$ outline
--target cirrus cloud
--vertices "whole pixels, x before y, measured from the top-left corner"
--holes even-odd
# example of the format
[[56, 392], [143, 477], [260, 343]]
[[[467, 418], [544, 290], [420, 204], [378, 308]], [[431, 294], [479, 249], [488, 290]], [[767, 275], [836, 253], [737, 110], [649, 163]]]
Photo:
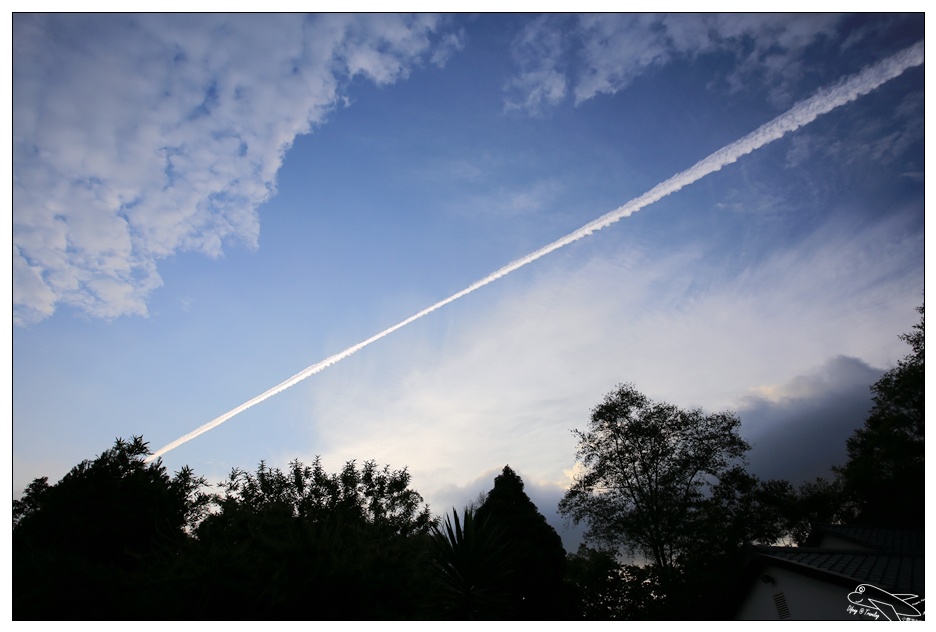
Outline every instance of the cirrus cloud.
[[766, 86], [771, 99], [786, 107], [790, 102], [789, 84], [803, 76], [803, 55], [807, 48], [833, 32], [841, 16], [820, 14], [724, 14], [674, 15], [658, 14], [588, 14], [572, 18], [559, 16], [536, 17], [514, 39], [513, 54], [519, 72], [507, 83], [506, 110], [522, 110], [531, 115], [540, 115], [545, 106], [555, 106], [571, 93], [577, 105], [602, 94], [612, 95], [626, 88], [640, 75], [680, 59], [689, 60], [704, 54], [725, 53], [739, 61], [734, 71], [724, 78], [730, 90], [738, 90], [753, 78], [758, 86]]

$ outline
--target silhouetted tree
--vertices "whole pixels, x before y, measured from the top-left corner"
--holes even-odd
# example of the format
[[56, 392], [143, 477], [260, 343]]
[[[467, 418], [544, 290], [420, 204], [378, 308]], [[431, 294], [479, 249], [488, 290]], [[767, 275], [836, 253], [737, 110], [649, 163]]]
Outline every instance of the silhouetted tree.
[[789, 481], [777, 480], [762, 481], [738, 465], [722, 472], [716, 484], [711, 486], [706, 496], [690, 508], [685, 520], [693, 532], [693, 540], [678, 557], [678, 584], [667, 586], [671, 598], [666, 604], [666, 618], [685, 619], [706, 619], [720, 616], [719, 606], [725, 593], [743, 562], [748, 548], [754, 544], [777, 544], [789, 538], [791, 531], [790, 515], [797, 503], [796, 493]]
[[569, 556], [568, 580], [575, 586], [580, 600], [581, 618], [588, 620], [664, 620], [696, 617], [686, 616], [681, 593], [673, 600], [669, 593], [674, 583], [672, 578], [665, 587], [658, 568], [652, 564], [622, 564], [613, 551], [594, 549], [582, 543], [577, 553]]
[[738, 462], [742, 462], [749, 445], [738, 435], [740, 419], [732, 413], [705, 414], [699, 409], [684, 411], [671, 404], [652, 401], [626, 383], [610, 394], [594, 409], [587, 432], [574, 431], [579, 440], [577, 458], [583, 468], [560, 503], [560, 511], [577, 522], [584, 521], [588, 524], [586, 539], [609, 549], [622, 548], [632, 554], [638, 552], [653, 562], [663, 580], [674, 579], [679, 558], [692, 547], [697, 535], [693, 530], [691, 518], [706, 497], [708, 491]]
[[884, 374], [872, 387], [874, 404], [864, 425], [847, 441], [848, 461], [838, 472], [846, 489], [858, 503], [860, 522], [878, 525], [923, 527], [924, 521], [924, 493], [925, 477], [924, 456], [925, 414], [924, 343], [924, 306], [919, 306], [920, 321], [911, 332], [899, 336], [912, 347], [912, 352], [898, 362], [898, 366]]
[[819, 478], [802, 483], [794, 494], [794, 501], [786, 515], [788, 520], [791, 540], [798, 546], [804, 545], [812, 532], [817, 526], [831, 524], [848, 524], [855, 521], [858, 509], [853, 496], [847, 492], [840, 477], [830, 479]]
[[624, 566], [616, 558], [615, 553], [592, 548], [582, 543], [576, 553], [567, 555], [566, 581], [574, 588], [574, 593], [578, 602], [579, 618], [586, 620], [609, 620], [624, 619], [629, 617], [627, 596], [629, 590], [627, 573]]
[[170, 478], [160, 461], [143, 463], [149, 452], [141, 437], [133, 437], [129, 442], [117, 438], [114, 447], [76, 466], [55, 485], [49, 485], [47, 478], [36, 479], [27, 487], [21, 499], [13, 501], [13, 539], [14, 617], [18, 619], [125, 619], [143, 617], [164, 569], [188, 539], [187, 530], [194, 526], [205, 511], [208, 499], [201, 490], [205, 482], [186, 467]]
[[477, 511], [479, 520], [489, 520], [503, 528], [510, 544], [512, 572], [503, 578], [502, 586], [511, 598], [510, 609], [504, 613], [505, 618], [532, 619], [567, 619], [575, 616], [570, 594], [564, 581], [566, 554], [559, 536], [524, 491], [524, 482], [509, 466], [505, 466], [501, 474], [496, 477], [493, 488]]
[[699, 550], [714, 552], [719, 556], [738, 551], [751, 544], [773, 544], [789, 536], [790, 532], [789, 517], [796, 503], [796, 493], [790, 482], [783, 480], [762, 481], [738, 465], [723, 472], [717, 483], [711, 486], [708, 495], [700, 500], [687, 517], [695, 533], [695, 543], [704, 545], [690, 547], [689, 554], [698, 556]]
[[192, 618], [255, 619], [410, 619], [420, 616], [423, 594], [428, 585], [428, 538], [433, 520], [420, 495], [409, 487], [410, 476], [406, 470], [393, 471], [367, 460], [360, 468], [352, 460], [337, 474], [326, 473], [317, 457], [310, 467], [294, 460], [286, 472], [261, 464], [255, 474], [235, 469], [221, 486], [225, 493], [216, 497], [218, 511], [204, 520], [196, 532], [198, 540], [195, 562], [201, 573], [191, 577], [188, 591], [208, 610], [194, 614]]

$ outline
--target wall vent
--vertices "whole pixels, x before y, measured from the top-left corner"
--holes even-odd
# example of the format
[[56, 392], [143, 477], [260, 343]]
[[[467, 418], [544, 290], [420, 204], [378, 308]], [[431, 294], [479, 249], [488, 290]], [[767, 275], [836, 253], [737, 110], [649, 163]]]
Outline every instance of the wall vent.
[[773, 599], [777, 610], [778, 616], [780, 620], [787, 619], [791, 616], [788, 604], [783, 592], [774, 595]]

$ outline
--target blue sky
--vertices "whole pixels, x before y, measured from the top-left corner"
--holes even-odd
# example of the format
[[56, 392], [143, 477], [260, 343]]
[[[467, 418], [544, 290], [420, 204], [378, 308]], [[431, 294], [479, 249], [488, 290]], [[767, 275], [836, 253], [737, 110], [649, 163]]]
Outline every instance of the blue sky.
[[[633, 199], [827, 87], [924, 39], [924, 18], [919, 15], [349, 15], [24, 15], [14, 16], [13, 415], [13, 494], [39, 475], [56, 480], [75, 464], [108, 448], [115, 438], [142, 434], [154, 451], [314, 363], [354, 345]], [[551, 515], [575, 465], [573, 428], [585, 428], [591, 408], [621, 381], [680, 406], [739, 412], [755, 472], [798, 481], [827, 473], [870, 404], [868, 386], [909, 350], [897, 337], [917, 322], [924, 272], [924, 71], [921, 65], [650, 206], [461, 298], [167, 453], [162, 460], [172, 471], [186, 464], [215, 482], [232, 469], [321, 457], [332, 470], [351, 458], [410, 468], [414, 485], [438, 513], [475, 498], [506, 463], [520, 473], [544, 514]]]

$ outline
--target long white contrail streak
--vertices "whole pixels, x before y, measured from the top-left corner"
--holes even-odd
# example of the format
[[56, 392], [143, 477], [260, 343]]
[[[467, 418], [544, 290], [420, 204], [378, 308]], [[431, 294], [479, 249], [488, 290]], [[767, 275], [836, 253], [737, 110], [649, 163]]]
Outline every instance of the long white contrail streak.
[[216, 427], [240, 413], [336, 363], [378, 340], [448, 304], [558, 249], [606, 227], [730, 164], [747, 154], [811, 122], [821, 115], [852, 101], [902, 74], [905, 70], [924, 64], [924, 46], [922, 41], [896, 54], [867, 68], [858, 74], [820, 91], [812, 97], [796, 104], [791, 109], [739, 140], [715, 152], [684, 171], [659, 184], [649, 191], [567, 235], [503, 267], [466, 288], [363, 341], [343, 351], [312, 365], [272, 388], [161, 448], [146, 460], [150, 461]]

